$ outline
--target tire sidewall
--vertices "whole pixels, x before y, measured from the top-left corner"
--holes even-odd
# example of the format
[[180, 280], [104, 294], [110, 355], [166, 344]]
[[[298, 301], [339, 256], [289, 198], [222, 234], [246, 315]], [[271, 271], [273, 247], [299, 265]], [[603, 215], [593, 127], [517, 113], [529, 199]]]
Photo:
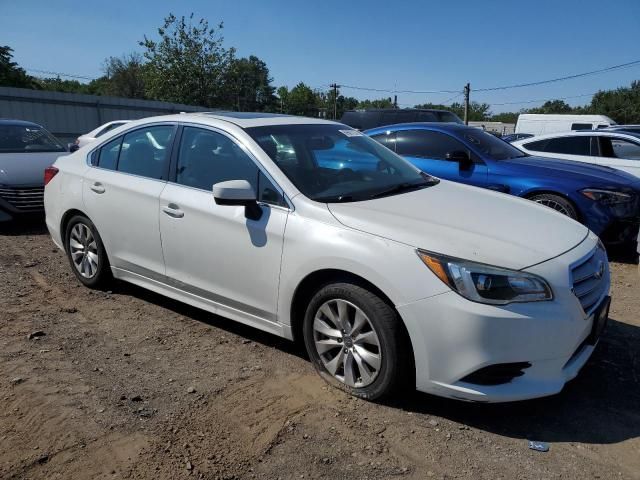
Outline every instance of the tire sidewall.
[[[306, 349], [315, 368], [322, 377], [330, 384], [355, 396], [365, 399], [374, 400], [389, 394], [399, 376], [398, 368], [399, 363], [397, 335], [393, 328], [389, 328], [388, 317], [385, 322], [379, 317], [393, 315], [392, 310], [380, 312], [380, 305], [370, 301], [371, 293], [361, 287], [348, 283], [337, 283], [327, 285], [321, 288], [312, 298], [305, 313], [303, 333]], [[347, 301], [359, 307], [368, 317], [379, 339], [382, 356], [381, 368], [374, 382], [366, 387], [358, 388], [353, 388], [339, 381], [327, 371], [315, 347], [313, 324], [317, 310], [326, 302], [333, 299], [339, 299]], [[365, 291], [367, 296], [360, 295]], [[385, 303], [385, 308], [389, 308]]]
[[[70, 219], [65, 230], [65, 242], [64, 246], [67, 257], [73, 272], [78, 280], [84, 285], [90, 288], [97, 288], [104, 284], [108, 279], [110, 275], [110, 266], [104, 246], [100, 236], [94, 224], [86, 217], [80, 215], [76, 215]], [[72, 230], [74, 226], [81, 223], [85, 225], [90, 229], [96, 241], [98, 253], [98, 268], [95, 276], [89, 279], [82, 276], [78, 271], [72, 259], [69, 242]]]

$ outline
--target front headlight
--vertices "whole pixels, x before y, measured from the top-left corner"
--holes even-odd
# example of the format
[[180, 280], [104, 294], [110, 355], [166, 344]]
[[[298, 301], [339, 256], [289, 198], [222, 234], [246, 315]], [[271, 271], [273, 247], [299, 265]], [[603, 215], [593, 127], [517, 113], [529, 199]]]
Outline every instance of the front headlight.
[[605, 205], [610, 205], [628, 202], [632, 200], [632, 194], [622, 192], [603, 189], [587, 188], [580, 191], [580, 193], [590, 199]]
[[538, 276], [525, 272], [501, 268], [441, 255], [417, 249], [418, 256], [432, 272], [453, 290], [469, 300], [486, 304], [503, 305], [516, 302], [531, 302], [553, 300], [552, 290], [545, 280]]

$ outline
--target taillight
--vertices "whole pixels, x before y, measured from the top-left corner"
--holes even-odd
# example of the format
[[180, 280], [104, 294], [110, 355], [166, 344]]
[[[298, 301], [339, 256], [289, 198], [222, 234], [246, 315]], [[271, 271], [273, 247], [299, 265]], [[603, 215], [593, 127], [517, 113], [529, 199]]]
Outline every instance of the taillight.
[[46, 186], [54, 177], [58, 172], [59, 171], [56, 167], [52, 166], [50, 166], [45, 169], [44, 174], [44, 185]]

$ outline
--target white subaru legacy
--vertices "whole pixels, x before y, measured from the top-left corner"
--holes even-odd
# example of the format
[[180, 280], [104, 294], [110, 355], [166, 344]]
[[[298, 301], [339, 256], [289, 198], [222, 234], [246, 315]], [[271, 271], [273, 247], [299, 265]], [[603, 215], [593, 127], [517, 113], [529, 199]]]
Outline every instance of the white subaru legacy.
[[112, 276], [239, 322], [304, 343], [314, 366], [327, 381], [365, 399], [378, 399], [407, 385], [432, 394], [471, 401], [492, 402], [509, 401], [555, 394], [576, 375], [592, 353], [608, 318], [610, 277], [606, 253], [597, 237], [582, 225], [546, 207], [508, 195], [441, 180], [428, 175], [368, 137], [344, 125], [324, 120], [269, 114], [215, 112], [154, 117], [132, 122], [54, 163], [45, 173], [46, 222], [54, 242], [65, 251], [77, 279], [89, 288], [102, 287]]

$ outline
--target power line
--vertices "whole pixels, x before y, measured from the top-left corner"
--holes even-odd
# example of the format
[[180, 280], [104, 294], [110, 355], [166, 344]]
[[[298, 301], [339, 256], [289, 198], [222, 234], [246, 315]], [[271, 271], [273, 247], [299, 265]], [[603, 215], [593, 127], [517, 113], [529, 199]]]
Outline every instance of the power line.
[[564, 100], [576, 98], [586, 97], [595, 95], [598, 92], [593, 92], [595, 93], [584, 94], [572, 96], [541, 99], [530, 100], [522, 101], [509, 102], [499, 103], [490, 103], [491, 106], [500, 106], [509, 105], [526, 104], [533, 103], [550, 101], [557, 100]]
[[378, 88], [374, 88], [346, 85], [342, 84], [342, 88], [352, 89], [357, 90], [377, 92], [384, 93], [398, 93], [421, 94], [426, 94], [449, 93], [459, 93], [459, 90], [443, 90], [435, 91], [424, 90], [420, 91], [414, 90], [382, 89]]
[[547, 80], [518, 84], [504, 86], [484, 88], [478, 88], [474, 89], [475, 92], [492, 91], [526, 87], [547, 84], [572, 79], [578, 78], [590, 75], [631, 67], [640, 64], [640, 60], [636, 60], [634, 61], [625, 63], [604, 68], [587, 72], [555, 78]]
[[80, 79], [89, 80], [95, 80], [95, 77], [91, 77], [73, 74], [43, 70], [30, 68], [25, 68], [25, 70], [29, 72], [33, 72], [50, 75], [54, 75], [58, 77], [63, 77]]

